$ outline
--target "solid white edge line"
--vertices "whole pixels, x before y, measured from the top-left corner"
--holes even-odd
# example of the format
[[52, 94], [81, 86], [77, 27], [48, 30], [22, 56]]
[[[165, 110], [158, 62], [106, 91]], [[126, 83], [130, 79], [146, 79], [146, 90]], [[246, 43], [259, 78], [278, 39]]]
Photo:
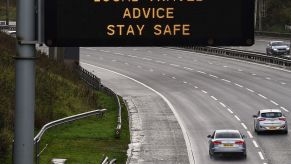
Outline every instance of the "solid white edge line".
[[254, 140], [252, 141], [255, 147], [258, 148], [259, 147], [256, 141]]
[[253, 138], [253, 136], [250, 131], [247, 131], [248, 134], [251, 139]]
[[258, 152], [259, 156], [260, 156], [261, 160], [264, 160], [264, 156], [263, 156], [262, 152]]
[[190, 139], [186, 130], [186, 129], [183, 124], [180, 117], [177, 113], [175, 108], [174, 107], [171, 103], [164, 95], [157, 91], [145, 84], [137, 80], [125, 75], [108, 69], [100, 67], [90, 64], [82, 62], [79, 63], [85, 64], [89, 66], [95, 67], [101, 69], [111, 72], [129, 79], [147, 88], [152, 91], [158, 95], [165, 101], [172, 111], [176, 118], [181, 128], [185, 142], [186, 142], [186, 144], [188, 155], [189, 160], [190, 164], [195, 164], [194, 155], [191, 148], [191, 144]]
[[244, 128], [246, 131], [248, 129], [244, 123], [241, 123], [241, 124]]

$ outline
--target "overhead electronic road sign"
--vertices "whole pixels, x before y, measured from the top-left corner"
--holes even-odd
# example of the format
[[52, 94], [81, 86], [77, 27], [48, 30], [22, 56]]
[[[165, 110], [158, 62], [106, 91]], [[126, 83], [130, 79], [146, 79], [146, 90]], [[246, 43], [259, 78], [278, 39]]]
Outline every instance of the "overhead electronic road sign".
[[192, 46], [215, 45], [233, 45], [247, 46], [254, 44], [254, 0], [45, 0], [44, 4], [45, 8], [44, 17], [44, 37], [46, 45], [51, 46]]

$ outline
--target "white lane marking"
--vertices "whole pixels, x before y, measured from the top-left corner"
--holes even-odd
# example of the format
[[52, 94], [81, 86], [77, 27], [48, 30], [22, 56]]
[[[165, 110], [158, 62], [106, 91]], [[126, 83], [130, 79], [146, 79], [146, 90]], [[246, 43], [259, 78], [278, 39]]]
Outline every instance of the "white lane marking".
[[201, 71], [197, 71], [197, 72], [203, 74], [207, 74], [205, 72]]
[[289, 112], [286, 108], [282, 107], [280, 107], [281, 109], [287, 112]]
[[103, 52], [108, 53], [111, 51], [105, 50], [103, 50]]
[[96, 49], [87, 47], [88, 48], [84, 48], [84, 49], [96, 51]]
[[247, 129], [247, 128], [245, 124], [243, 123], [241, 123], [241, 124], [246, 131]]
[[283, 85], [287, 84], [285, 82], [281, 82], [282, 86]]
[[255, 147], [258, 148], [259, 147], [256, 141], [254, 140], [252, 141]]
[[270, 80], [271, 78], [270, 77], [266, 77], [265, 79]]
[[116, 62], [115, 58], [114, 60], [113, 58], [112, 62]]
[[227, 108], [228, 111], [232, 114], [233, 114], [233, 111], [231, 109]]
[[256, 76], [256, 74], [252, 73], [253, 76]]
[[103, 50], [101, 49], [101, 50], [98, 51], [105, 52], [105, 50]]
[[261, 160], [264, 160], [264, 156], [263, 156], [262, 152], [258, 152], [259, 156], [260, 156]]
[[221, 80], [226, 82], [231, 83], [231, 81], [225, 79], [221, 79]]
[[253, 138], [253, 136], [250, 131], [247, 131], [248, 134], [250, 138]]
[[180, 65], [174, 64], [169, 64], [172, 66], [176, 67], [180, 67]]
[[188, 67], [184, 67], [184, 69], [191, 70], [192, 72], [193, 69]]
[[155, 60], [155, 62], [163, 64], [167, 63], [166, 62], [157, 60], [156, 62]]
[[193, 87], [196, 89], [198, 89], [198, 87], [196, 86]]
[[186, 84], [189, 83], [185, 81], [182, 83]]
[[218, 100], [216, 97], [212, 96], [210, 97], [216, 101]]
[[167, 56], [169, 54], [164, 54], [162, 55]]
[[176, 79], [176, 77], [172, 77], [172, 79]]
[[180, 59], [184, 57], [179, 56], [178, 58]]
[[152, 69], [148, 70], [151, 72], [154, 72], [154, 70]]
[[161, 75], [165, 76], [167, 74], [164, 73]]
[[235, 83], [235, 85], [242, 88], [243, 86], [239, 84]]
[[239, 117], [236, 115], [233, 116], [239, 121], [241, 121]]
[[211, 65], [214, 63], [211, 62], [207, 62]]
[[130, 57], [137, 58], [137, 56], [133, 55], [127, 55]]
[[259, 96], [265, 99], [266, 99], [268, 98], [262, 95], [263, 94], [258, 94]]
[[270, 102], [277, 106], [278, 104], [279, 106], [279, 104], [272, 100], [270, 100]]
[[221, 106], [226, 107], [226, 105], [224, 103], [220, 102], [219, 102]]
[[210, 74], [208, 75], [215, 78], [219, 78], [217, 76]]
[[227, 68], [229, 66], [224, 66], [222, 67]]
[[158, 95], [165, 101], [172, 111], [178, 122], [181, 128], [185, 142], [186, 142], [186, 144], [188, 155], [189, 160], [190, 164], [195, 164], [194, 159], [194, 154], [191, 148], [191, 142], [188, 134], [185, 127], [184, 126], [183, 122], [180, 120], [182, 120], [178, 114], [177, 111], [171, 103], [164, 95], [157, 91], [145, 84], [137, 80], [130, 77], [114, 71], [100, 67], [86, 63], [81, 62], [81, 63], [101, 69], [111, 72], [129, 79], [145, 87], [154, 92]]
[[254, 92], [254, 91], [248, 88], [246, 88], [248, 91], [253, 92]]
[[207, 91], [201, 90], [203, 93], [207, 94]]
[[153, 59], [147, 58], [143, 58], [141, 59], [151, 61]]
[[135, 49], [132, 50], [137, 51], [136, 47]]
[[238, 69], [239, 72], [242, 72], [244, 70]]
[[121, 54], [121, 53], [116, 52], [113, 54], [118, 55], [123, 55], [125, 54]]

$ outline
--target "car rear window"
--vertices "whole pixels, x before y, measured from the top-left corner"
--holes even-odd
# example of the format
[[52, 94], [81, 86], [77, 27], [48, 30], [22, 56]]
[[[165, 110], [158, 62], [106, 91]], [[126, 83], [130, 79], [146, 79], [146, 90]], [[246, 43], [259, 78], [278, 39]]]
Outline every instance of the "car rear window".
[[282, 113], [278, 112], [269, 112], [265, 113], [261, 113], [261, 117], [268, 118], [273, 118], [282, 117]]
[[220, 133], [216, 133], [215, 138], [241, 138], [240, 134], [235, 132], [218, 132]]

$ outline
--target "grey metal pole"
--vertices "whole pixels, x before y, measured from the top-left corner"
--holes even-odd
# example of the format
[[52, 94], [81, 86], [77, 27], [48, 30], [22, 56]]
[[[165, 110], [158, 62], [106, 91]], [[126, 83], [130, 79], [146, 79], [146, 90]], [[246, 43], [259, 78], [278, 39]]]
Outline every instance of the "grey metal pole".
[[16, 28], [17, 33], [16, 58], [16, 101], [15, 114], [14, 131], [14, 140], [13, 163], [16, 164], [33, 164], [34, 146], [34, 123], [35, 101], [35, 35], [35, 4], [34, 0], [17, 0], [17, 30]]
[[9, 0], [6, 0], [6, 24], [8, 27], [9, 23]]

